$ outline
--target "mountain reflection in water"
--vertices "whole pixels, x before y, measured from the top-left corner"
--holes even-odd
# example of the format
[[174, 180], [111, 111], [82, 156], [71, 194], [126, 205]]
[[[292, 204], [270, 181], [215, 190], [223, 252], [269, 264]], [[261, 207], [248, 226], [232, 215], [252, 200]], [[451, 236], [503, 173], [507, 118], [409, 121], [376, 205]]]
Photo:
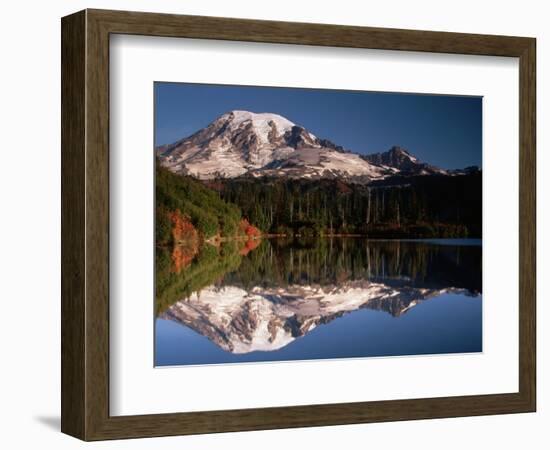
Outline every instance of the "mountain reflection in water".
[[[405, 328], [410, 328], [402, 318], [417, 306], [437, 297], [463, 299], [476, 297], [476, 306], [469, 309], [467, 314], [448, 311], [456, 321], [467, 320], [460, 332], [449, 327], [433, 333], [434, 351], [420, 343], [418, 353], [481, 351], [481, 240], [403, 241], [375, 241], [356, 238], [322, 238], [307, 240], [264, 239], [256, 249], [243, 254], [235, 243], [227, 243], [219, 249], [206, 244], [184, 270], [175, 270], [168, 251], [157, 250], [157, 328], [156, 365], [207, 363], [247, 360], [307, 359], [350, 355], [349, 343], [339, 352], [336, 342], [346, 338], [337, 334], [354, 333], [353, 326], [363, 333], [368, 320], [359, 318], [358, 311], [382, 312], [389, 318], [394, 318], [390, 327], [398, 327], [392, 336], [372, 335], [371, 340], [398, 339], [400, 320]], [[285, 347], [293, 347], [302, 339], [310, 340], [308, 348], [314, 347], [315, 333], [310, 333], [318, 327], [330, 329], [330, 324], [350, 315], [357, 315], [346, 330], [336, 327], [326, 357], [320, 349], [299, 351], [297, 355], [285, 356]], [[219, 349], [213, 350], [210, 344], [180, 336], [166, 331], [168, 322], [183, 325], [214, 344]], [[191, 344], [211, 349], [212, 359], [187, 357], [186, 347]], [[354, 357], [385, 354], [381, 346], [379, 351], [362, 353], [359, 342]], [[424, 317], [422, 323], [432, 329], [440, 324]], [[453, 343], [447, 346], [436, 345], [438, 340]], [[401, 354], [398, 346], [386, 354]], [[402, 354], [412, 354], [404, 346]]]

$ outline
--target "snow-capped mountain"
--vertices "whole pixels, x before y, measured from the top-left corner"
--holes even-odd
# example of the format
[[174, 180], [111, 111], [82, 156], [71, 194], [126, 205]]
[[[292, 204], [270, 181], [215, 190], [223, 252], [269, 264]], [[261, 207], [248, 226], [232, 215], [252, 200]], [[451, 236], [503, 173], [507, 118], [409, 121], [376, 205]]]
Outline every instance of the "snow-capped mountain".
[[221, 116], [205, 128], [190, 136], [175, 143], [157, 148], [157, 154], [163, 166], [176, 173], [191, 175], [201, 179], [230, 178], [246, 174], [253, 176], [274, 175], [311, 178], [322, 177], [366, 177], [370, 179], [382, 178], [388, 171], [370, 163], [356, 154], [344, 152], [342, 148], [326, 140], [320, 139], [310, 132], [279, 115], [268, 113], [258, 114], [245, 111], [232, 111]]
[[234, 353], [246, 353], [254, 351], [273, 351], [286, 346], [297, 338], [306, 334], [317, 326], [328, 323], [344, 314], [363, 308], [384, 311], [394, 316], [399, 316], [423, 301], [433, 298], [445, 293], [466, 294], [466, 290], [453, 288], [435, 289], [408, 287], [397, 288], [381, 283], [358, 280], [338, 286], [296, 285], [285, 288], [268, 288], [259, 286], [246, 290], [238, 286], [208, 287], [172, 305], [159, 317], [186, 325], [209, 339], [225, 350]]
[[204, 180], [216, 178], [230, 178], [246, 175], [255, 177], [266, 176], [284, 176], [292, 178], [347, 178], [366, 182], [398, 174], [413, 175], [446, 174], [446, 171], [421, 162], [407, 151], [395, 146], [387, 152], [365, 156], [348, 151], [328, 140], [319, 138], [304, 128], [279, 115], [271, 113], [257, 113], [235, 110], [222, 115], [209, 125], [190, 136], [171, 144], [158, 147], [156, 153], [163, 166], [176, 173], [193, 176]]

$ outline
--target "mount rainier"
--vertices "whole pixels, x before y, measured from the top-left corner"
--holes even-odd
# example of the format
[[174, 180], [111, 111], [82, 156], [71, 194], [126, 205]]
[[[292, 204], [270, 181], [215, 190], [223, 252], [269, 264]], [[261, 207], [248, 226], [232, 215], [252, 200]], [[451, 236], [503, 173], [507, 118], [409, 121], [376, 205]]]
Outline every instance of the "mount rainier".
[[432, 174], [453, 175], [460, 171], [448, 171], [423, 163], [401, 147], [393, 147], [387, 152], [370, 155], [361, 155], [347, 150], [326, 139], [319, 138], [304, 128], [279, 115], [271, 113], [257, 113], [235, 110], [222, 115], [206, 127], [189, 136], [171, 144], [156, 147], [156, 154], [162, 165], [175, 173], [192, 176], [199, 179], [206, 180], [217, 178], [233, 178], [241, 176], [263, 177], [261, 176], [315, 179], [324, 178], [343, 178], [361, 182], [383, 179], [395, 175], [428, 175]]

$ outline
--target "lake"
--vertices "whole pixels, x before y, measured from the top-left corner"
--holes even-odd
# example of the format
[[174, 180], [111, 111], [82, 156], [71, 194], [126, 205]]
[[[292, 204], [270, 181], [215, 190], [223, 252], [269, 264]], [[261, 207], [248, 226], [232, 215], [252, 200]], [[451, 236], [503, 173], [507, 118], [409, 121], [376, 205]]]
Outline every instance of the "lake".
[[482, 352], [482, 254], [481, 239], [369, 240], [362, 238], [327, 238], [264, 239], [246, 243], [228, 242], [218, 248], [207, 244], [200, 249], [157, 249], [156, 266], [155, 365], [160, 366], [369, 357], [409, 355]]

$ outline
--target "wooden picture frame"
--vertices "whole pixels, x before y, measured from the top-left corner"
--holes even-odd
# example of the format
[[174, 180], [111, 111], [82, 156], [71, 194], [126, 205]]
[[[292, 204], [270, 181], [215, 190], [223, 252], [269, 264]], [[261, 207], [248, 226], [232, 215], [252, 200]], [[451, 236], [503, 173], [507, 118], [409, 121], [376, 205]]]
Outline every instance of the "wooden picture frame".
[[[62, 432], [86, 440], [114, 439], [375, 422], [525, 412], [536, 410], [536, 285], [535, 120], [535, 39], [531, 38], [280, 22], [98, 10], [86, 10], [62, 18], [62, 387]], [[109, 38], [110, 34], [122, 34], [358, 48], [515, 57], [519, 58], [520, 125], [519, 156], [520, 161], [519, 222], [519, 392], [502, 394], [281, 407], [254, 409], [125, 416], [109, 416]]]

